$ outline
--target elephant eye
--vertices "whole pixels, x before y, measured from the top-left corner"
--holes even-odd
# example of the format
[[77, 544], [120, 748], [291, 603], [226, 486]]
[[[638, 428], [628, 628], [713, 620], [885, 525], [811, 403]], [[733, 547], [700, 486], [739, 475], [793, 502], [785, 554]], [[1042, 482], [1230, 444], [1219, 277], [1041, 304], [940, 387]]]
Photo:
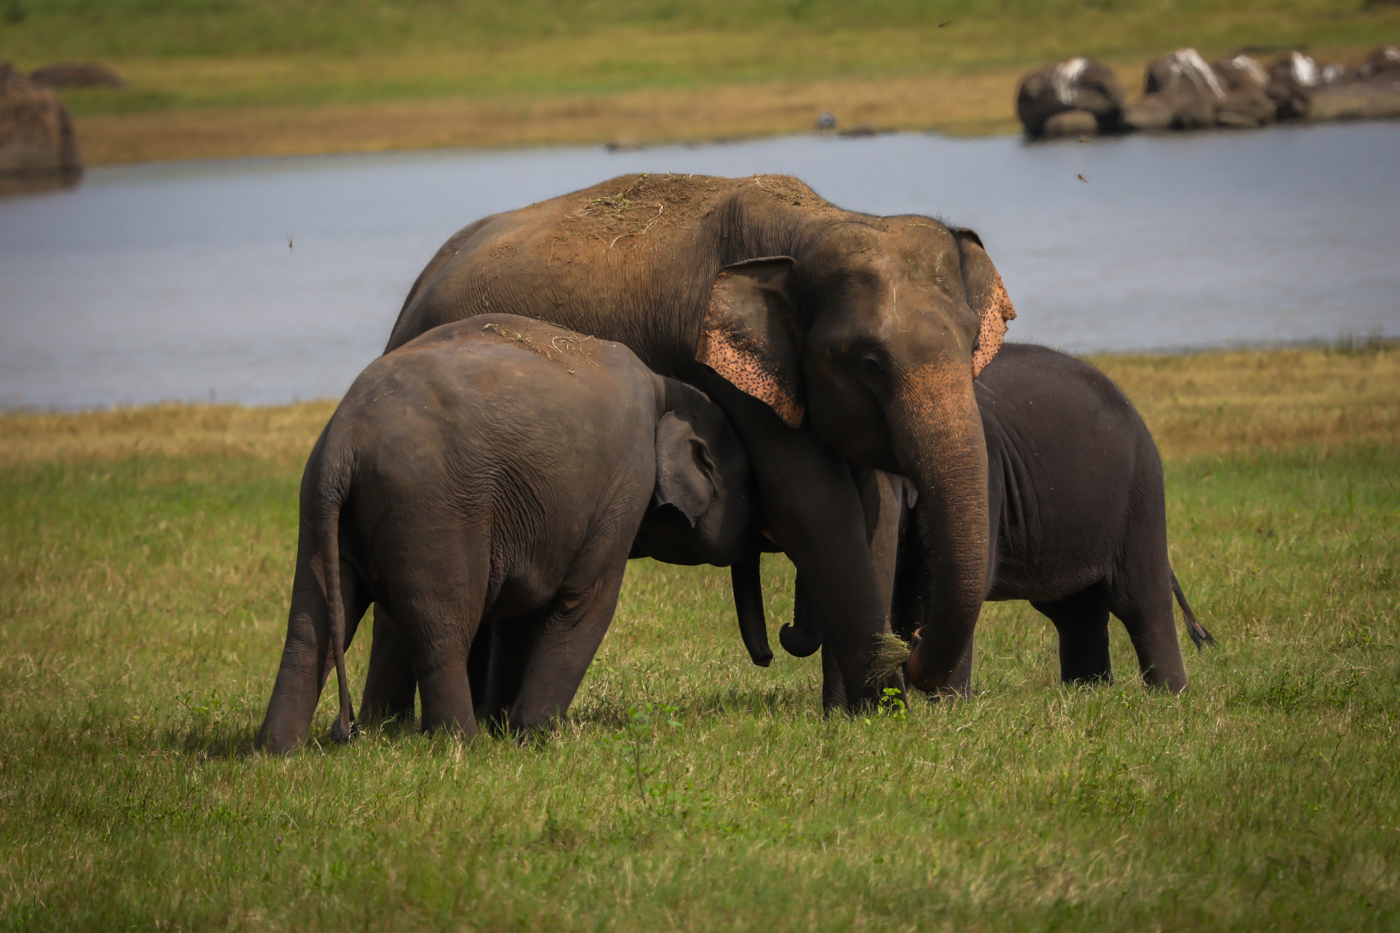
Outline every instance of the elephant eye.
[[868, 379], [879, 379], [885, 376], [885, 365], [879, 354], [872, 350], [867, 350], [858, 354], [855, 361], [856, 371], [862, 377]]
[[878, 356], [872, 351], [865, 351], [859, 355], [857, 363], [858, 367], [864, 372], [870, 374], [877, 374], [883, 371], [883, 366]]

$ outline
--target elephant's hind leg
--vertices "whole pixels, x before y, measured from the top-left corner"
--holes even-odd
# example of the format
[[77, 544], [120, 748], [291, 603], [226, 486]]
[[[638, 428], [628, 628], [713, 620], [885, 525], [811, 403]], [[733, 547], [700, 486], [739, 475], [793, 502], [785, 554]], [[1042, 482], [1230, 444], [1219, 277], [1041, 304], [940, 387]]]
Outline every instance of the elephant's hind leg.
[[382, 605], [376, 604], [374, 608], [374, 627], [368, 672], [362, 697], [361, 713], [365, 719], [388, 719], [404, 722], [412, 722], [415, 710], [416, 681], [413, 675], [408, 644], [396, 622]]
[[395, 614], [414, 619], [411, 628], [419, 635], [411, 641], [409, 654], [412, 672], [417, 682], [422, 702], [422, 728], [426, 733], [445, 728], [466, 737], [473, 737], [478, 730], [468, 672], [468, 660], [471, 640], [481, 616], [481, 603], [457, 598], [420, 598], [413, 600], [406, 613], [396, 605]]
[[565, 714], [613, 618], [626, 567], [625, 548], [622, 560], [602, 571], [586, 590], [564, 589], [555, 597], [541, 625], [535, 627], [533, 642], [516, 697], [509, 714], [509, 728], [524, 733], [545, 728]]
[[[322, 587], [323, 574], [320, 555], [308, 544], [303, 530], [302, 548], [299, 552], [288, 619], [286, 640], [271, 698], [262, 724], [255, 740], [255, 746], [274, 754], [285, 754], [305, 743], [309, 737], [311, 725], [321, 692], [331, 670], [328, 608]], [[358, 620], [368, 606], [368, 597], [351, 567], [342, 561], [340, 569], [342, 603], [346, 616], [346, 648], [353, 637]]]
[[1113, 613], [1121, 619], [1134, 646], [1145, 683], [1151, 687], [1164, 687], [1177, 694], [1186, 686], [1187, 680], [1173, 615], [1172, 595], [1168, 583], [1158, 591], [1132, 602], [1112, 605]]
[[385, 585], [384, 601], [406, 646], [412, 677], [417, 682], [422, 706], [422, 727], [425, 732], [445, 728], [467, 737], [475, 735], [477, 728], [468, 673], [469, 649], [486, 607], [487, 585], [490, 564], [489, 545], [484, 535], [471, 535], [470, 545], [459, 527], [439, 531], [414, 524], [411, 533], [383, 541], [380, 548], [393, 556], [391, 567], [380, 569]]
[[[1165, 687], [1173, 693], [1179, 693], [1186, 685], [1187, 680], [1175, 623], [1171, 568], [1168, 561], [1164, 511], [1154, 511], [1128, 538], [1114, 582], [1108, 593], [1108, 607], [1123, 623], [1135, 649], [1144, 680], [1150, 687]], [[1162, 501], [1162, 493], [1158, 490], [1155, 494], [1157, 503]]]
[[413, 614], [424, 624], [410, 651], [414, 676], [419, 684], [419, 692], [423, 701], [423, 731], [430, 733], [445, 728], [466, 738], [476, 735], [476, 710], [472, 703], [472, 688], [466, 671], [471, 632], [480, 620], [480, 609], [452, 600], [416, 605]]
[[1111, 681], [1112, 675], [1108, 629], [1109, 610], [1101, 587], [1096, 585], [1066, 598], [1054, 601], [1032, 601], [1032, 606], [1052, 621], [1058, 633], [1061, 681], [1068, 684], [1088, 684]]

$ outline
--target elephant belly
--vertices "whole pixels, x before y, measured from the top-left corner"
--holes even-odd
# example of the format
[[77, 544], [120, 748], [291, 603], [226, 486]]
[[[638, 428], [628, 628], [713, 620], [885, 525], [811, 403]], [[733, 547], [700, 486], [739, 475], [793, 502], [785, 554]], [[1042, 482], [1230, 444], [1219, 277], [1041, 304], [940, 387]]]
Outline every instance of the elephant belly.
[[991, 601], [1025, 600], [1050, 601], [1065, 598], [1107, 579], [1111, 573], [1112, 561], [1102, 534], [1082, 539], [1056, 536], [1046, 541], [1027, 541], [1024, 536], [1003, 534], [998, 539], [987, 599]]
[[1004, 568], [998, 565], [986, 599], [990, 601], [1010, 601], [1014, 600], [1051, 601], [1062, 599], [1084, 590], [1104, 579], [1104, 574], [1092, 568], [1080, 568], [1076, 571], [1057, 573], [1049, 573], [1033, 565]]

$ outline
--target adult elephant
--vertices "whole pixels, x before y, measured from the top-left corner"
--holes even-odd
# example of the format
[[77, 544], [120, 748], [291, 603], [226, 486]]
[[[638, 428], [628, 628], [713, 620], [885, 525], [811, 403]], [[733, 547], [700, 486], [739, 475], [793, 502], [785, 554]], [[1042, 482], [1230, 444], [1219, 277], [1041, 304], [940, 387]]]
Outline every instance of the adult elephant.
[[976, 234], [920, 215], [882, 217], [839, 210], [791, 176], [720, 177], [641, 174], [620, 177], [581, 191], [480, 220], [450, 238], [415, 281], [387, 344], [390, 351], [436, 325], [493, 310], [533, 317], [625, 344], [658, 373], [697, 385], [726, 411], [750, 456], [769, 534], [812, 582], [818, 612], [809, 632], [781, 632], [786, 647], [803, 654], [820, 643], [827, 655], [824, 703], [830, 708], [868, 704], [885, 684], [872, 678], [878, 635], [888, 630], [888, 602], [882, 602], [852, 465], [885, 469], [911, 478], [927, 511], [929, 570], [946, 613], [905, 667], [914, 686], [937, 691], [954, 671], [975, 625], [985, 587], [988, 549], [986, 453], [971, 380], [996, 352], [1013, 311], [1000, 278]]

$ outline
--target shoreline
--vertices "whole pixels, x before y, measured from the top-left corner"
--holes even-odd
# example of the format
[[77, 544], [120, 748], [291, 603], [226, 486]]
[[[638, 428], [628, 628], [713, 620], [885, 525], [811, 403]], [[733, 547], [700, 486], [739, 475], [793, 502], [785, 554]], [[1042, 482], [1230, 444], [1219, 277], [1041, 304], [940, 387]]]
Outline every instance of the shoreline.
[[[935, 74], [873, 80], [739, 84], [683, 89], [640, 90], [605, 94], [507, 95], [408, 99], [332, 105], [267, 105], [83, 114], [73, 117], [85, 169], [119, 166], [248, 158], [272, 158], [467, 149], [485, 151], [600, 146], [621, 151], [671, 145], [709, 145], [815, 134], [818, 115], [834, 113], [838, 124], [822, 135], [859, 137], [892, 133], [934, 133], [955, 138], [988, 138], [1023, 135], [1014, 100], [1024, 68], [959, 75]], [[1123, 87], [1134, 88], [1141, 66], [1111, 63]], [[1303, 120], [1298, 125], [1358, 121], [1345, 115], [1339, 119]], [[1221, 132], [1219, 128], [1189, 131], [1185, 134]]]
[[86, 168], [170, 161], [430, 150], [442, 148], [504, 149], [578, 145], [613, 145], [620, 148], [689, 143], [703, 144], [811, 133], [821, 112], [837, 114], [837, 132], [933, 131], [955, 136], [1015, 135], [1021, 131], [1014, 110], [1015, 88], [1024, 69], [1016, 68], [967, 75], [929, 74], [877, 80], [785, 81], [678, 89], [648, 89], [605, 94], [505, 95], [411, 99], [356, 104], [259, 106], [76, 115], [74, 120]]
[[1084, 4], [1056, 10], [1022, 0], [941, 12], [902, 0], [878, 11], [824, 4], [756, 5], [741, 1], [690, 10], [659, 2], [525, 5], [489, 1], [463, 9], [430, 5], [341, 4], [330, 18], [319, 4], [296, 2], [286, 9], [220, 3], [173, 10], [118, 0], [109, 20], [60, 7], [16, 12], [0, 25], [10, 64], [25, 73], [59, 62], [90, 62], [109, 68], [124, 86], [62, 90], [89, 166], [156, 161], [459, 147], [673, 143], [755, 138], [809, 131], [823, 112], [835, 114], [839, 129], [928, 130], [959, 136], [1016, 133], [1015, 96], [1023, 75], [1081, 54], [1109, 66], [1131, 99], [1142, 88], [1145, 64], [1177, 47], [1194, 47], [1208, 60], [1244, 51], [1265, 64], [1295, 48], [1354, 67], [1379, 44], [1400, 42], [1400, 7], [1329, 0], [1199, 4], [1189, 12], [1158, 4]]

